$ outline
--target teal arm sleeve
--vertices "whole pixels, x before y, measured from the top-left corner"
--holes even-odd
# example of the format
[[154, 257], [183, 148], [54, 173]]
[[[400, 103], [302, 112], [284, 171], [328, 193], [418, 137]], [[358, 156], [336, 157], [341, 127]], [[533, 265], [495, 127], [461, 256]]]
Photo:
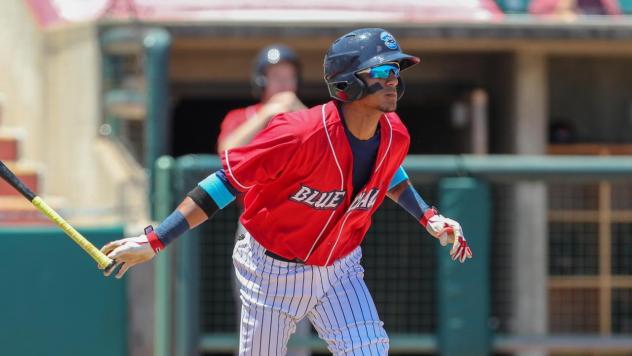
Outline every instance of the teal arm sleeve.
[[388, 189], [389, 191], [402, 182], [408, 179], [410, 179], [409, 178], [406, 172], [402, 166], [400, 166], [396, 172], [390, 184]]
[[223, 180], [218, 176], [217, 172], [210, 175], [198, 184], [215, 202], [219, 209], [222, 209], [235, 199], [235, 195], [229, 190]]

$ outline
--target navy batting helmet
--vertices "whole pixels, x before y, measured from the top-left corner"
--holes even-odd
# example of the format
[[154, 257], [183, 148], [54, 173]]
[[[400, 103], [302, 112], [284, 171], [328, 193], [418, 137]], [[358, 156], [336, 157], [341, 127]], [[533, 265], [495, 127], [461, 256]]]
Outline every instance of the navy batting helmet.
[[[324, 58], [324, 73], [330, 96], [335, 99], [345, 102], [357, 100], [368, 94], [366, 84], [356, 75], [360, 71], [387, 62], [398, 62], [401, 71], [420, 62], [420, 58], [402, 53], [398, 43], [390, 33], [381, 28], [363, 28], [351, 32], [339, 38], [332, 44]], [[398, 98], [402, 97], [404, 90], [404, 82], [399, 77], [398, 92]]]
[[301, 67], [299, 59], [295, 52], [285, 45], [279, 44], [273, 44], [262, 49], [257, 55], [253, 67], [252, 80], [253, 88], [258, 96], [266, 85], [266, 71], [269, 66], [282, 62], [287, 62], [292, 64], [296, 69], [299, 84], [301, 77]]

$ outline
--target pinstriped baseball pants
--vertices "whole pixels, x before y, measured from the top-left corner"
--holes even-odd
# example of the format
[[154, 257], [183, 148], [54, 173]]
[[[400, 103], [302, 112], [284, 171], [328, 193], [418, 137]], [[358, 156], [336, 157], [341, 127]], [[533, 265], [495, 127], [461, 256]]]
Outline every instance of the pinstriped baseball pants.
[[288, 341], [296, 327], [296, 323], [305, 317], [309, 318], [321, 338], [327, 342], [329, 350], [335, 355], [388, 355], [389, 339], [378, 316], [373, 300], [363, 279], [364, 269], [360, 264], [361, 252], [360, 246], [347, 256], [326, 267], [312, 266], [277, 260], [265, 255], [265, 249], [259, 244], [245, 231], [244, 238], [237, 241], [233, 254], [233, 260], [240, 289], [240, 298], [242, 302], [240, 334], [240, 356], [273, 356], [286, 354]]

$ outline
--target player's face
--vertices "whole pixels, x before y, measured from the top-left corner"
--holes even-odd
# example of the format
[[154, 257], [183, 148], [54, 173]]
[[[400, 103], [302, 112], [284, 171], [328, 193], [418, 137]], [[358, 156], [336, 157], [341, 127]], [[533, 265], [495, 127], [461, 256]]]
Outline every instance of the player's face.
[[381, 85], [382, 89], [374, 93], [368, 95], [357, 101], [362, 102], [368, 106], [376, 109], [382, 112], [394, 112], [397, 108], [397, 95], [398, 75], [393, 71], [388, 71], [388, 78], [373, 78], [371, 74], [367, 73], [360, 73], [359, 76], [366, 84], [367, 88], [370, 87], [376, 83]]
[[278, 93], [287, 91], [296, 92], [297, 90], [297, 72], [295, 67], [293, 64], [285, 62], [281, 62], [270, 66], [266, 69], [266, 84], [264, 94], [264, 98], [269, 98]]

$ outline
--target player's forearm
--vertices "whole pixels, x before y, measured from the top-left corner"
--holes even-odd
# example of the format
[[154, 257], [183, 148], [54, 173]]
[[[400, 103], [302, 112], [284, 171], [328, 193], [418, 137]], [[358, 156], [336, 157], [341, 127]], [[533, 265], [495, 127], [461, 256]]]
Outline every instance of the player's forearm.
[[181, 213], [186, 221], [188, 229], [193, 229], [210, 218], [205, 211], [197, 204], [193, 200], [191, 197], [187, 196], [180, 204], [175, 210]]
[[199, 183], [196, 187], [187, 194], [187, 196], [173, 212], [155, 229], [155, 234], [148, 237], [153, 249], [157, 252], [163, 249], [185, 232], [197, 226], [213, 216], [218, 211], [233, 201], [238, 193], [227, 181], [221, 170], [212, 174]]
[[397, 203], [409, 213], [417, 220], [425, 226], [423, 219], [424, 214], [429, 208], [429, 206], [417, 192], [411, 183], [407, 174], [403, 167], [400, 166], [393, 177], [389, 185], [389, 189], [387, 193], [388, 197]]
[[388, 196], [403, 208], [417, 220], [421, 222], [424, 216], [424, 214], [430, 207], [417, 192], [408, 179], [406, 179], [395, 186], [388, 192]]
[[257, 133], [263, 129], [269, 120], [271, 115], [259, 112], [256, 116], [248, 120], [241, 125], [228, 135], [223, 140], [218, 143], [218, 151], [222, 152], [229, 149], [246, 145], [250, 142]]

